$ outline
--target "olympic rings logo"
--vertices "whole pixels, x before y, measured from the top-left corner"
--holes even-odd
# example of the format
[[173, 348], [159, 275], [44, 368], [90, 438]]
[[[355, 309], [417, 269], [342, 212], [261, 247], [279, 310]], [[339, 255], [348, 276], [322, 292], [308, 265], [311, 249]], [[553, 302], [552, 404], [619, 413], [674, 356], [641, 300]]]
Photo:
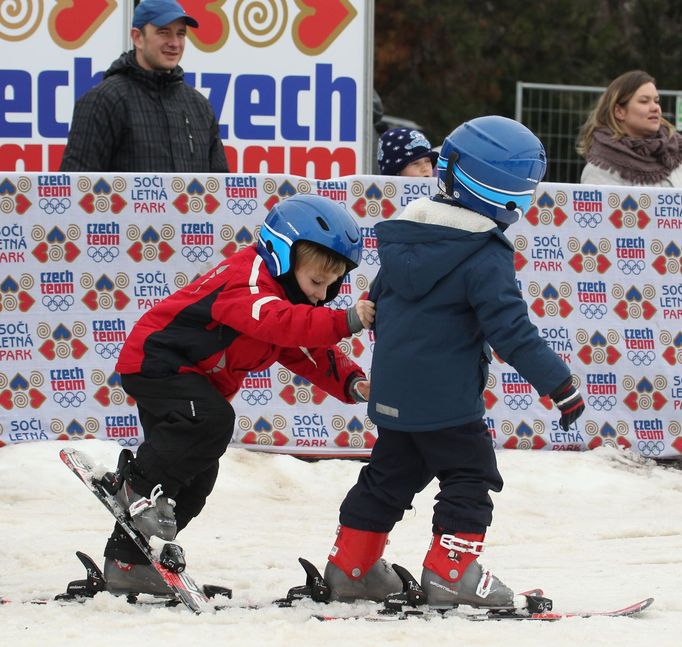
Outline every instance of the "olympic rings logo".
[[120, 251], [118, 247], [110, 247], [103, 246], [99, 247], [89, 247], [87, 251], [88, 256], [96, 263], [106, 262], [107, 263], [113, 262], [119, 255]]
[[205, 262], [214, 255], [214, 251], [212, 247], [202, 247], [197, 246], [193, 247], [182, 247], [182, 256], [191, 262]]
[[593, 229], [600, 225], [602, 221], [602, 217], [601, 213], [584, 213], [576, 212], [574, 214], [574, 218], [577, 224], [582, 228], [591, 228]]
[[632, 259], [620, 259], [617, 265], [624, 275], [638, 275], [645, 269], [645, 265], [644, 261], [640, 260]]
[[118, 444], [124, 447], [129, 446], [127, 447], [132, 447], [137, 445], [138, 443], [138, 438], [134, 437], [129, 437], [131, 438], [120, 438], [116, 440], [118, 440]]
[[72, 295], [45, 295], [42, 299], [42, 304], [51, 312], [55, 312], [59, 311], [64, 312], [68, 311], [74, 304], [74, 299]]
[[257, 208], [257, 202], [253, 199], [248, 200], [244, 199], [229, 199], [227, 202], [228, 209], [237, 215], [245, 214], [246, 215], [251, 215]]
[[505, 395], [504, 400], [505, 404], [512, 410], [521, 410], [526, 411], [532, 404], [532, 397], [527, 394], [525, 395]]
[[245, 402], [251, 406], [259, 405], [264, 406], [272, 399], [272, 390], [267, 390], [254, 389], [252, 390], [241, 390], [241, 397]]
[[348, 308], [352, 307], [353, 303], [352, 297], [349, 295], [337, 295], [337, 297], [332, 301], [330, 305], [332, 305], [337, 308]]
[[641, 454], [647, 457], [652, 456], [660, 456], [665, 449], [665, 445], [663, 441], [638, 441], [638, 448]]
[[99, 355], [104, 359], [118, 358], [120, 352], [124, 342], [118, 343], [114, 343], [110, 342], [108, 343], [97, 343], [95, 346], [95, 352]]
[[588, 403], [593, 410], [602, 411], [610, 411], [617, 405], [617, 400], [615, 396], [607, 396], [601, 395], [599, 396], [592, 396], [588, 397]]
[[58, 198], [54, 197], [49, 199], [45, 198], [40, 199], [38, 205], [48, 215], [56, 214], [61, 215], [65, 213], [71, 206], [71, 201], [67, 198]]
[[81, 391], [75, 392], [70, 392], [57, 392], [53, 394], [53, 399], [57, 404], [63, 408], [73, 407], [76, 408], [80, 407], [85, 401], [86, 397], [85, 393]]
[[371, 249], [363, 248], [362, 253], [362, 258], [363, 262], [369, 265], [378, 265], [380, 261], [379, 262], [379, 257], [378, 253], [376, 249]]
[[627, 355], [628, 359], [636, 366], [649, 366], [655, 361], [656, 357], [655, 353], [652, 350], [646, 351], [639, 350], [641, 351], [629, 351]]
[[588, 319], [600, 319], [604, 317], [607, 313], [607, 307], [603, 304], [581, 304], [580, 308], [580, 312]]

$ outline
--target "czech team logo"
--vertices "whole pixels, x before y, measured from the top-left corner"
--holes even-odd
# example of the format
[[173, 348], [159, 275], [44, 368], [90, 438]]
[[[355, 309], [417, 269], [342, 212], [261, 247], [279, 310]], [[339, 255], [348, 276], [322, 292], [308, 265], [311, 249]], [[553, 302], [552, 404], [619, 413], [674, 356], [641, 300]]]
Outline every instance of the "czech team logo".
[[674, 335], [668, 331], [664, 330], [660, 332], [659, 340], [665, 348], [662, 355], [666, 362], [672, 366], [678, 364], [682, 364], [682, 332], [678, 331], [676, 335]]
[[381, 217], [388, 220], [395, 212], [396, 208], [392, 201], [397, 196], [397, 189], [395, 185], [389, 182], [384, 185], [383, 192], [376, 183], [371, 183], [367, 188], [362, 182], [356, 181], [351, 183], [351, 195], [355, 199], [350, 208], [361, 218], [368, 217], [372, 218]]
[[618, 421], [613, 424], [607, 422], [601, 425], [591, 420], [587, 420], [584, 425], [584, 430], [590, 439], [587, 443], [587, 448], [591, 450], [598, 447], [607, 446], [625, 449], [629, 449], [632, 445], [627, 438], [629, 431], [628, 425], [622, 421]]
[[50, 361], [57, 359], [61, 360], [71, 358], [76, 359], [80, 359], [87, 353], [88, 347], [80, 340], [86, 335], [86, 325], [81, 322], [77, 322], [73, 323], [70, 330], [65, 324], [61, 323], [57, 324], [54, 328], [47, 322], [42, 322], [37, 324], [36, 329], [36, 333], [39, 338], [45, 340], [38, 349], [41, 354]]
[[242, 221], [247, 217], [252, 215], [258, 210], [258, 193], [257, 182], [255, 176], [237, 176], [225, 175], [225, 183], [226, 205], [228, 210], [234, 215], [240, 217]]
[[32, 183], [30, 179], [26, 177], [19, 177], [13, 182], [8, 178], [4, 178], [0, 184], [0, 213], [5, 214], [12, 214], [22, 215], [27, 212], [32, 205], [32, 203], [25, 194], [30, 191], [32, 187]]
[[126, 404], [129, 406], [134, 406], [135, 402], [124, 390], [121, 383], [121, 378], [119, 374], [114, 372], [108, 375], [103, 371], [99, 369], [94, 369], [91, 374], [91, 380], [93, 384], [97, 389], [93, 397], [102, 407], [119, 406]]
[[55, 436], [55, 440], [92, 439], [97, 438], [97, 433], [101, 427], [98, 419], [94, 417], [87, 417], [83, 423], [74, 418], [70, 422], [66, 423], [60, 419], [52, 418], [50, 425], [50, 430]]
[[611, 244], [609, 240], [605, 238], [601, 239], [596, 244], [588, 238], [582, 245], [578, 239], [574, 237], [570, 237], [567, 242], [567, 248], [573, 254], [567, 263], [576, 273], [583, 273], [581, 272], [603, 274], [611, 267], [611, 263], [606, 255], [611, 251]]
[[[171, 182], [170, 188], [173, 193], [177, 194], [172, 204], [181, 214], [186, 215], [190, 213], [195, 214], [205, 213], [210, 215], [216, 212], [220, 205], [220, 201], [215, 197], [220, 189], [220, 181], [216, 178], [207, 178], [203, 185], [196, 177], [187, 183], [182, 177], [175, 177]], [[162, 189], [165, 200], [168, 199], [164, 189]], [[156, 204], [162, 204], [158, 199]]]
[[564, 209], [568, 202], [568, 195], [562, 191], [557, 191], [554, 196], [544, 191], [540, 196], [536, 196], [533, 204], [525, 215], [525, 220], [534, 226], [544, 225], [543, 226], [553, 225], [559, 227], [569, 219]]
[[86, 306], [91, 311], [115, 309], [119, 311], [124, 309], [130, 301], [130, 299], [123, 289], [128, 287], [130, 279], [128, 275], [124, 273], [119, 273], [115, 275], [113, 281], [108, 275], [104, 274], [97, 279], [87, 272], [81, 275], [81, 285], [86, 291], [81, 300]]
[[502, 446], [507, 449], [538, 450], [544, 449], [547, 445], [546, 440], [542, 437], [545, 430], [544, 425], [541, 421], [536, 421], [531, 425], [523, 421], [516, 425], [510, 421], [504, 420], [500, 426], [500, 432], [509, 438], [503, 441]]
[[622, 355], [617, 346], [620, 340], [619, 334], [614, 330], [608, 329], [606, 335], [597, 330], [591, 336], [589, 332], [583, 329], [578, 329], [575, 335], [577, 343], [581, 345], [577, 353], [578, 358], [587, 366], [594, 364], [604, 364], [611, 366], [616, 364]]
[[19, 281], [15, 280], [11, 275], [4, 278], [0, 284], [0, 311], [12, 312], [18, 310], [25, 313], [29, 311], [35, 302], [29, 291], [34, 285], [34, 279], [32, 275], [28, 274], [24, 274], [20, 276]]
[[528, 286], [528, 292], [530, 296], [535, 298], [529, 308], [539, 317], [557, 317], [566, 318], [574, 310], [568, 299], [572, 292], [572, 288], [570, 284], [565, 282], [560, 283], [558, 289], [550, 283], [543, 288], [537, 282], [530, 282]]
[[80, 235], [80, 228], [75, 225], [71, 225], [67, 227], [65, 232], [59, 227], [55, 226], [48, 233], [41, 225], [37, 225], [32, 228], [31, 235], [34, 240], [39, 241], [37, 246], [32, 251], [33, 256], [41, 263], [63, 262], [72, 263], [80, 254], [80, 250], [74, 241], [79, 239]]
[[608, 199], [608, 206], [613, 210], [608, 218], [612, 225], [617, 229], [645, 229], [651, 220], [645, 209], [651, 208], [651, 198], [646, 194], [641, 194], [639, 204], [630, 194], [623, 198], [617, 194], [609, 194]]
[[256, 239], [258, 235], [259, 227], [255, 228], [254, 233], [244, 226], [236, 231], [232, 225], [226, 224], [220, 228], [220, 237], [225, 243], [220, 252], [224, 258], [228, 258], [239, 251], [251, 245]]
[[645, 376], [637, 380], [631, 376], [624, 376], [622, 382], [624, 390], [628, 392], [623, 401], [628, 408], [632, 411], [647, 410], [651, 409], [655, 411], [659, 411], [667, 404], [668, 400], [663, 394], [668, 384], [667, 379], [661, 375], [657, 375], [651, 380]]
[[250, 406], [266, 406], [273, 398], [271, 372], [269, 368], [262, 371], [248, 373], [243, 382], [240, 392], [240, 396], [243, 401]]
[[120, 214], [128, 204], [122, 195], [125, 191], [127, 187], [126, 181], [121, 177], [114, 177], [110, 183], [102, 177], [94, 183], [90, 177], [82, 176], [77, 179], [77, 188], [83, 194], [78, 204], [87, 214], [104, 213], [110, 212], [114, 214]]
[[648, 321], [652, 319], [657, 311], [652, 302], [656, 295], [656, 291], [653, 285], [644, 285], [641, 290], [633, 285], [628, 289], [618, 284], [614, 284], [612, 290], [612, 294], [617, 301], [616, 305], [612, 310], [623, 320], [643, 318]]
[[162, 225], [158, 230], [152, 226], [148, 226], [144, 231], [136, 224], [128, 225], [126, 232], [127, 237], [132, 243], [127, 252], [131, 259], [138, 263], [144, 261], [153, 261], [166, 262], [172, 257], [175, 252], [173, 248], [167, 241], [172, 240], [175, 234], [174, 226], [168, 224]]
[[297, 179], [297, 184], [295, 187], [291, 180], [287, 179], [280, 184], [273, 178], [266, 178], [263, 183], [263, 190], [265, 194], [269, 196], [263, 204], [268, 212], [277, 204], [281, 201], [298, 193], [307, 194], [311, 193], [311, 185], [309, 181], [303, 178]]
[[[374, 425], [369, 418], [365, 419], [364, 423], [354, 415], [349, 421], [339, 415], [334, 415], [331, 419], [331, 423], [332, 433], [336, 433], [333, 442], [337, 447], [346, 448], [357, 450], [371, 450], [376, 442], [376, 434], [374, 431]], [[309, 446], [317, 446], [315, 443]]]
[[278, 379], [284, 387], [279, 394], [280, 398], [289, 405], [306, 404], [311, 402], [316, 405], [320, 405], [329, 396], [326, 392], [299, 375], [294, 375], [287, 370], [282, 368], [278, 373]]
[[96, 263], [110, 263], [117, 259], [120, 253], [120, 223], [113, 221], [106, 223], [87, 223], [86, 228], [87, 254], [90, 259]]
[[682, 263], [680, 259], [681, 253], [679, 245], [672, 241], [666, 245], [662, 241], [656, 240], [651, 241], [651, 251], [656, 257], [651, 266], [661, 275], [672, 274], [678, 274], [682, 272]]
[[239, 416], [237, 422], [238, 429], [245, 433], [241, 436], [240, 442], [247, 445], [251, 445], [281, 447], [285, 445], [289, 442], [289, 438], [283, 433], [287, 426], [287, 421], [285, 417], [276, 413], [271, 420], [260, 416], [257, 420], [253, 421], [248, 416]]
[[0, 372], [0, 406], [6, 410], [10, 411], [16, 408], [22, 409], [26, 408], [39, 409], [46, 399], [46, 397], [40, 389], [44, 383], [44, 377], [42, 373], [38, 371], [32, 371], [27, 380], [22, 374], [18, 373], [11, 379], [4, 374]]

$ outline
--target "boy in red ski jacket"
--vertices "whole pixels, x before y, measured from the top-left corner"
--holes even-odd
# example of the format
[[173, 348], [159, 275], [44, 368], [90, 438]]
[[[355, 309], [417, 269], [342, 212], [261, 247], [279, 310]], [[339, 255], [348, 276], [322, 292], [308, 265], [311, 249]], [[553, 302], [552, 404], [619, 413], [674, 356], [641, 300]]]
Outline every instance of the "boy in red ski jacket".
[[[360, 229], [345, 209], [327, 198], [298, 194], [273, 207], [261, 228], [258, 242], [227, 259], [200, 278], [163, 300], [143, 315], [132, 330], [123, 347], [116, 366], [126, 392], [136, 400], [145, 438], [136, 455], [122, 470], [124, 481], [116, 496], [124, 508], [134, 511], [133, 522], [146, 537], [154, 535], [168, 542], [201, 511], [218, 475], [219, 460], [232, 438], [235, 414], [230, 402], [248, 372], [262, 371], [277, 361], [347, 404], [367, 400], [369, 384], [361, 368], [342, 353], [335, 343], [371, 325], [374, 318], [374, 303], [363, 299], [345, 311], [318, 307], [334, 299], [346, 274], [359, 264], [362, 248]], [[163, 581], [123, 530], [117, 525], [105, 548], [104, 574], [108, 590], [117, 593], [171, 593]]]

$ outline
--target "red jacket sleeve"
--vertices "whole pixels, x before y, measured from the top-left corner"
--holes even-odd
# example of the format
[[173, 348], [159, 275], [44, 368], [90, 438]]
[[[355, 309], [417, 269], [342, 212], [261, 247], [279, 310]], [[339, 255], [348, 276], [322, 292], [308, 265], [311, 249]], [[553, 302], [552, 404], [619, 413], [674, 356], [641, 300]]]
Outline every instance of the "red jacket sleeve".
[[278, 360], [281, 364], [298, 375], [308, 380], [334, 397], [343, 402], [354, 404], [355, 400], [346, 393], [345, 387], [351, 377], [355, 376], [366, 377], [362, 369], [336, 346], [312, 349], [305, 348], [283, 349]]
[[283, 289], [269, 274], [260, 256], [255, 255], [242, 257], [245, 261], [228, 267], [225, 285], [212, 306], [212, 316], [214, 320], [250, 337], [281, 347], [327, 347], [351, 335], [348, 327], [345, 310], [333, 310], [329, 308], [302, 304], [296, 305], [287, 300]]

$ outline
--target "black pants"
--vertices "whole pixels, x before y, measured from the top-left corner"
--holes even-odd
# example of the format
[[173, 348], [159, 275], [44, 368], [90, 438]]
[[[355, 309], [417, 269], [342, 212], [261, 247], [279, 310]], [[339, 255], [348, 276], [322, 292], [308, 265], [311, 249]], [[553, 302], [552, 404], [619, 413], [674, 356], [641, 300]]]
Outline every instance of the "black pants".
[[[220, 458], [226, 450], [233, 433], [235, 414], [229, 402], [201, 375], [191, 373], [159, 378], [150, 378], [139, 375], [122, 375], [123, 389], [136, 400], [144, 439], [125, 477], [138, 494], [148, 496], [155, 485], [161, 483], [164, 494], [176, 501], [175, 513], [178, 530], [184, 528], [203, 508], [217, 478]], [[105, 556], [132, 563], [142, 563], [146, 561], [135, 545], [118, 525], [105, 548]]]
[[373, 449], [369, 463], [361, 469], [357, 483], [349, 491], [340, 508], [340, 524], [357, 529], [376, 532], [390, 532], [395, 524], [402, 519], [405, 511], [410, 509], [415, 494], [421, 491], [436, 477], [441, 487], [434, 506], [433, 529], [438, 533], [453, 533], [457, 532], [484, 533], [492, 521], [493, 504], [488, 491], [500, 492], [504, 484], [498, 470], [492, 440], [484, 422], [476, 422], [452, 428], [428, 432], [408, 432], [379, 428], [377, 441]]

